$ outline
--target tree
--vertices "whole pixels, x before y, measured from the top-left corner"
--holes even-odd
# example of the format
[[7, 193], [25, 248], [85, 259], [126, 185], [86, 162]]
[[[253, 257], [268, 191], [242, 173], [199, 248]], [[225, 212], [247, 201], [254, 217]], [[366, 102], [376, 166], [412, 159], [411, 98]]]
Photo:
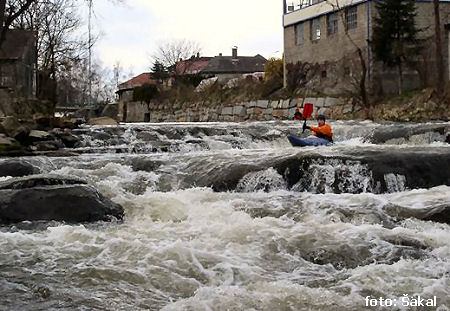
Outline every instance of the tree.
[[7, 31], [13, 23], [29, 9], [31, 5], [38, 0], [0, 0], [0, 48], [5, 40]]
[[158, 89], [156, 85], [150, 84], [144, 84], [144, 85], [134, 88], [133, 93], [133, 101], [137, 101], [144, 102], [148, 104], [149, 104], [151, 100], [155, 98], [158, 94], [159, 93]]
[[378, 16], [375, 20], [373, 35], [373, 48], [376, 59], [382, 61], [386, 65], [390, 67], [397, 67], [398, 73], [398, 83], [399, 95], [402, 95], [403, 85], [403, 67], [407, 60], [418, 55], [417, 42], [417, 38], [418, 30], [415, 23], [416, 11], [414, 0], [384, 0], [377, 3]]
[[38, 96], [51, 101], [56, 105], [58, 98], [58, 80], [69, 72], [71, 72], [73, 67], [79, 65], [80, 61], [86, 57], [88, 46], [88, 40], [76, 34], [79, 33], [83, 23], [79, 13], [79, 9], [77, 0], [47, 0], [38, 2], [27, 10], [21, 19], [16, 21], [15, 27], [33, 31], [37, 34], [38, 68], [41, 77], [38, 87]]
[[437, 85], [437, 90], [439, 95], [442, 96], [444, 93], [445, 88], [444, 71], [444, 65], [442, 49], [443, 48], [442, 43], [442, 36], [440, 16], [440, 9], [439, 0], [433, 0], [434, 9], [435, 27], [435, 43], [436, 55]]
[[168, 72], [164, 65], [158, 61], [155, 61], [151, 70], [154, 79], [155, 79], [159, 81], [159, 83], [161, 83], [166, 79], [169, 77]]
[[[176, 76], [183, 74], [189, 70], [189, 65], [193, 62], [185, 61], [194, 57], [200, 53], [201, 49], [198, 43], [193, 41], [186, 40], [174, 40], [163, 43], [158, 46], [154, 55], [153, 54], [153, 59], [157, 62], [163, 65], [172, 74]], [[179, 65], [180, 61], [184, 61], [183, 65]]]
[[282, 82], [283, 76], [283, 60], [278, 58], [269, 58], [265, 65], [265, 74], [264, 78], [266, 81], [271, 80], [281, 80]]

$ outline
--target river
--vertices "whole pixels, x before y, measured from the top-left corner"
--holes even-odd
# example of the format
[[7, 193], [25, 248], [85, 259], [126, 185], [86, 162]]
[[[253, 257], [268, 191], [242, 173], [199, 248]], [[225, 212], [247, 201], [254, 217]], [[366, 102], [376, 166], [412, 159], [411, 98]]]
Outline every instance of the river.
[[[148, 124], [129, 124], [118, 127], [87, 127], [77, 131], [83, 138], [79, 156], [57, 158], [43, 157], [23, 158], [45, 172], [79, 177], [86, 180], [106, 196], [124, 207], [126, 216], [123, 222], [80, 224], [53, 222], [24, 223], [0, 226], [0, 310], [419, 310], [450, 310], [450, 226], [443, 222], [425, 220], [430, 213], [450, 207], [450, 145], [443, 143], [444, 136], [432, 131], [418, 132], [414, 128], [434, 125], [379, 124], [370, 122], [333, 122], [336, 144], [330, 147], [292, 148], [285, 137], [287, 133], [298, 131], [299, 124], [290, 122]], [[434, 307], [412, 307], [398, 303], [407, 296], [437, 300]], [[382, 143], [370, 142], [371, 133], [379, 129], [402, 133]], [[367, 297], [396, 300], [397, 307], [367, 306]]]

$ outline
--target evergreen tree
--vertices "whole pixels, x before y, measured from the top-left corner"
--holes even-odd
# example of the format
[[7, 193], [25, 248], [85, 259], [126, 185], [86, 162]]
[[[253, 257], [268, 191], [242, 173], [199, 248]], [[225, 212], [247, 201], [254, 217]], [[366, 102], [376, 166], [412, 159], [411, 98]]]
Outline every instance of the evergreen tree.
[[169, 75], [167, 70], [163, 64], [156, 60], [151, 69], [152, 75], [153, 73], [153, 78], [159, 81], [160, 83], [167, 78], [168, 78]]
[[398, 73], [398, 82], [399, 94], [402, 94], [403, 84], [403, 64], [419, 53], [417, 37], [418, 31], [415, 23], [416, 9], [414, 0], [383, 0], [376, 3], [378, 15], [375, 20], [373, 35], [373, 48], [376, 59], [381, 61], [389, 67], [397, 67]]

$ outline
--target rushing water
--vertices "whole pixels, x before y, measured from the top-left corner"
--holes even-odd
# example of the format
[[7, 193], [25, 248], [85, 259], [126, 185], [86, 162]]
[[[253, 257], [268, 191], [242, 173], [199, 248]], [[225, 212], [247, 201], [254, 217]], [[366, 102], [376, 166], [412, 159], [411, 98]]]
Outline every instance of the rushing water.
[[[122, 223], [69, 224], [59, 223], [23, 223], [0, 227], [0, 310], [386, 310], [450, 310], [450, 228], [448, 224], [421, 220], [421, 215], [450, 206], [450, 167], [442, 167], [444, 182], [421, 187], [410, 187], [415, 181], [394, 163], [377, 182], [374, 165], [369, 159], [391, 153], [398, 159], [411, 155], [430, 156], [430, 163], [450, 155], [450, 146], [443, 143], [443, 136], [430, 131], [406, 138], [398, 137], [382, 144], [364, 143], [364, 138], [379, 127], [399, 127], [395, 124], [381, 125], [369, 122], [333, 122], [337, 143], [331, 147], [291, 148], [284, 136], [299, 126], [291, 122], [262, 122], [244, 124], [133, 124], [115, 128], [87, 128], [79, 132], [85, 138], [78, 157], [54, 158], [39, 157], [23, 159], [39, 167], [42, 171], [81, 177], [126, 209], [126, 220]], [[436, 298], [437, 307], [407, 307], [400, 304], [387, 308], [366, 306], [366, 297], [400, 300], [405, 297]], [[295, 173], [304, 169], [301, 176]]]

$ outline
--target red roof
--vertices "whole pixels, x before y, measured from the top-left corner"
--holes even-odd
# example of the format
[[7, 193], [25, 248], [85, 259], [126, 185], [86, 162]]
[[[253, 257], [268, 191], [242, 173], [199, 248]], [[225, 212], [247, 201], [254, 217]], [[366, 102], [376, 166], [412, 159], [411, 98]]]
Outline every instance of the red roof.
[[119, 90], [131, 89], [147, 84], [156, 84], [156, 81], [152, 78], [152, 74], [150, 73], [143, 73], [127, 81], [122, 83], [118, 85]]
[[209, 62], [212, 58], [213, 57], [199, 57], [201, 58], [196, 58], [180, 61], [176, 64], [176, 72], [179, 74], [195, 74], [199, 73], [205, 68], [208, 66]]

